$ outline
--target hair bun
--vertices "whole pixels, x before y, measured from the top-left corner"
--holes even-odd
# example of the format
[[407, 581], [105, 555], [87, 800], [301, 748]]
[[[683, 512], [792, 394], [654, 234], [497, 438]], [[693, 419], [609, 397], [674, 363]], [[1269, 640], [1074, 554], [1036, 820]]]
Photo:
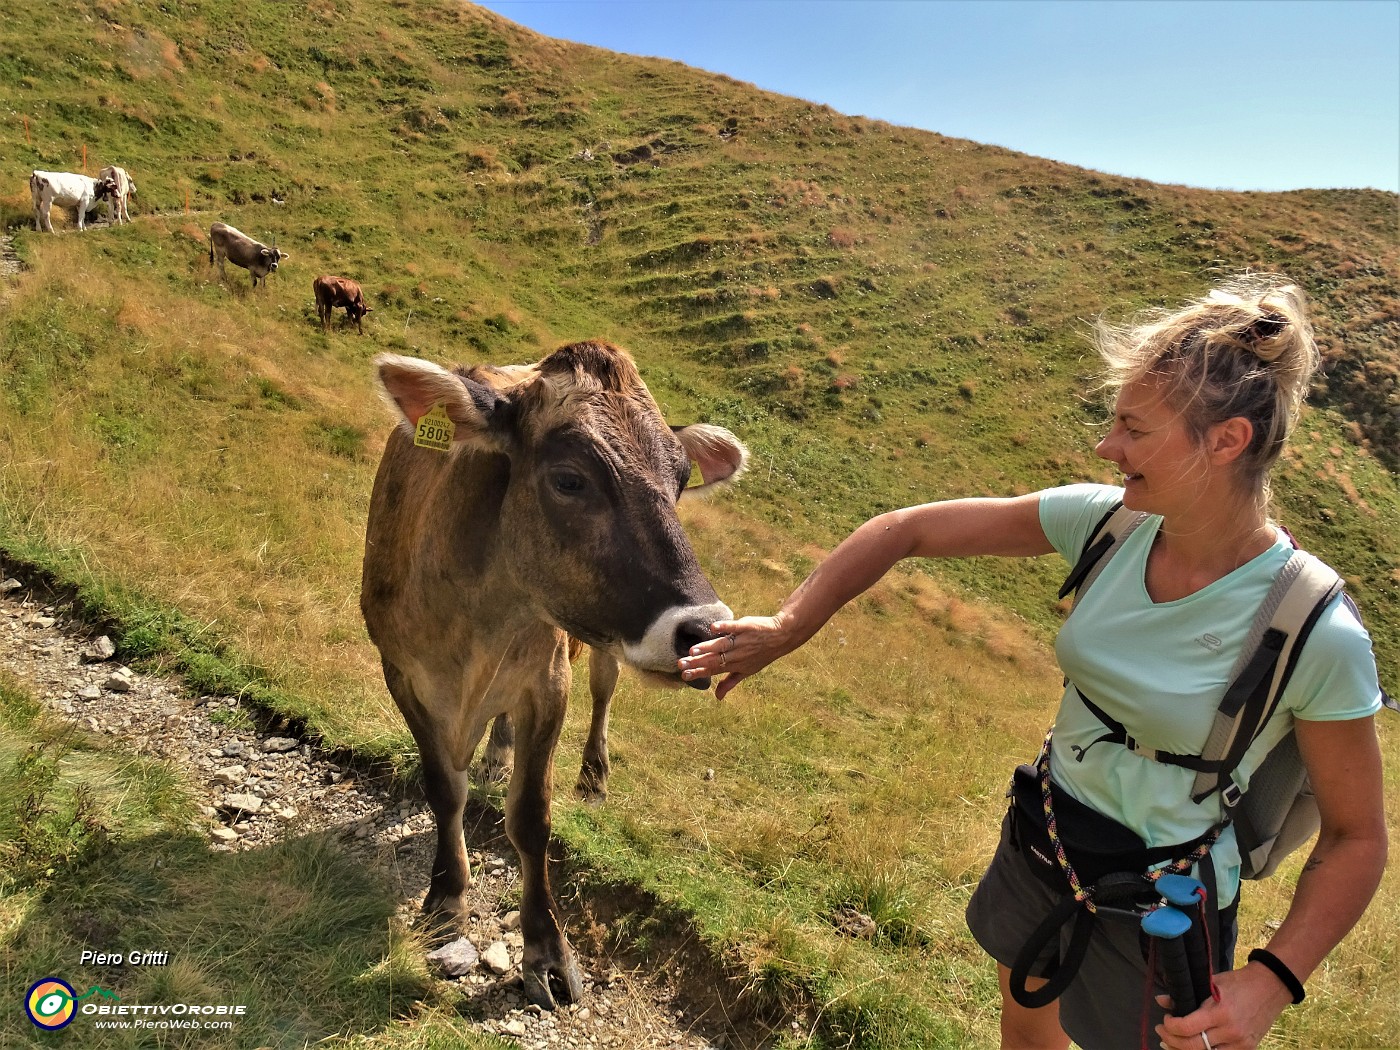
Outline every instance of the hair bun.
[[1247, 342], [1254, 344], [1274, 338], [1280, 334], [1289, 323], [1286, 317], [1276, 313], [1268, 313], [1255, 320], [1241, 333], [1241, 337]]

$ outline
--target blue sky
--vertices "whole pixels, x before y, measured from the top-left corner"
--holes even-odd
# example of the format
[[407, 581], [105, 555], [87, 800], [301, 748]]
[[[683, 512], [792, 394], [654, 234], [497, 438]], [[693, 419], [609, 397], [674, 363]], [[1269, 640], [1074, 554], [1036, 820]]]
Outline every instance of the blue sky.
[[842, 111], [928, 129], [1115, 174], [1207, 188], [1277, 190], [1313, 187], [1370, 187], [1400, 192], [1400, 0], [486, 0], [481, 5], [543, 34], [627, 53], [669, 58]]

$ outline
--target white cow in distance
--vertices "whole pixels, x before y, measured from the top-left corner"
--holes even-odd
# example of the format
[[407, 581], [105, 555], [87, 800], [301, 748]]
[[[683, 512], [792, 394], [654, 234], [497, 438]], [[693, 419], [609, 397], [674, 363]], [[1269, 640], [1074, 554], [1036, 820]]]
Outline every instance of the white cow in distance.
[[62, 172], [36, 171], [32, 172], [29, 182], [34, 209], [36, 231], [53, 233], [51, 210], [54, 204], [75, 209], [79, 231], [86, 229], [86, 214], [95, 208], [98, 202], [106, 199], [112, 194], [112, 183], [81, 174]]
[[137, 187], [124, 168], [117, 166], [106, 166], [98, 173], [97, 181], [110, 183], [111, 191], [107, 201], [107, 212], [109, 221], [114, 221], [118, 224], [131, 221], [128, 208], [128, 198], [137, 193]]

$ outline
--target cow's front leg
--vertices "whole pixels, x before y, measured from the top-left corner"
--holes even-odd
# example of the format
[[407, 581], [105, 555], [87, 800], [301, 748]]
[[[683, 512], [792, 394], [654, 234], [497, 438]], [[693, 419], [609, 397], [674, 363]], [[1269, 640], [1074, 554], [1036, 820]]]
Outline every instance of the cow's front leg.
[[540, 675], [528, 688], [513, 712], [516, 745], [514, 768], [506, 806], [506, 831], [520, 858], [522, 877], [521, 925], [524, 947], [522, 974], [526, 998], [543, 1009], [553, 1010], [558, 1003], [569, 1004], [582, 997], [582, 979], [550, 888], [547, 869], [547, 853], [551, 824], [550, 807], [553, 755], [562, 726], [567, 699], [570, 675], [566, 643], [561, 636], [547, 676]]
[[465, 762], [454, 762], [451, 745], [458, 728], [450, 718], [434, 717], [434, 713], [419, 697], [406, 676], [385, 659], [383, 665], [386, 682], [419, 747], [424, 794], [435, 819], [437, 842], [428, 891], [423, 906], [423, 913], [453, 924], [466, 910], [465, 894], [472, 881], [463, 828], [463, 817], [469, 791]]
[[611, 700], [619, 675], [619, 662], [609, 653], [594, 648], [589, 651], [589, 677], [592, 711], [589, 735], [584, 750], [576, 791], [586, 802], [600, 803], [606, 798], [609, 767], [607, 736]]

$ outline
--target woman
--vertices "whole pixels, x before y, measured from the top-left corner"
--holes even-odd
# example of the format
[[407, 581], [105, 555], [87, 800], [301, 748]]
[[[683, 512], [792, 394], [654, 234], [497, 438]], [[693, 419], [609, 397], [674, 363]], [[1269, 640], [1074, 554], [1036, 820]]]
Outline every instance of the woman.
[[[1180, 754], [1199, 754], [1255, 612], [1293, 547], [1268, 516], [1269, 474], [1297, 417], [1318, 356], [1300, 290], [1279, 278], [1255, 276], [1228, 282], [1178, 311], [1158, 311], [1125, 328], [1099, 326], [1100, 346], [1116, 398], [1112, 427], [1095, 451], [1122, 471], [1122, 487], [1076, 485], [1007, 499], [960, 499], [907, 508], [876, 516], [857, 529], [793, 592], [776, 615], [716, 623], [717, 638], [696, 645], [678, 666], [686, 679], [728, 672], [715, 691], [720, 698], [749, 676], [806, 642], [839, 609], [905, 557], [1037, 556], [1057, 551], [1073, 562], [1104, 513], [1119, 501], [1150, 515], [1104, 568], [1090, 596], [1058, 635], [1055, 651], [1068, 677], [1150, 746]], [[1010, 995], [1010, 966], [1056, 898], [1032, 876], [1007, 831], [968, 908], [969, 928], [998, 964], [1002, 997], [1002, 1046], [1010, 1048], [1114, 1048], [1140, 1045], [1145, 1008], [1163, 1046], [1178, 1050], [1255, 1048], [1307, 978], [1360, 917], [1378, 886], [1387, 859], [1380, 758], [1374, 720], [1381, 696], [1369, 639], [1349, 608], [1338, 600], [1327, 607], [1304, 648], [1275, 718], [1291, 718], [1321, 814], [1321, 830], [1286, 917], [1259, 960], [1217, 975], [1218, 996], [1183, 1017], [1165, 1014], [1166, 999], [1143, 1006], [1145, 963], [1133, 930], [1120, 935], [1100, 921], [1082, 969], [1058, 1001], [1031, 1010]], [[1057, 711], [1049, 769], [1054, 787], [1138, 833], [1150, 846], [1194, 841], [1222, 819], [1218, 798], [1199, 806], [1189, 798], [1194, 773], [1098, 741], [1105, 728], [1070, 685]], [[1239, 887], [1239, 853], [1228, 827], [1209, 851], [1219, 902], [1233, 902]], [[1222, 910], [1224, 959], [1233, 960], [1233, 909]]]

